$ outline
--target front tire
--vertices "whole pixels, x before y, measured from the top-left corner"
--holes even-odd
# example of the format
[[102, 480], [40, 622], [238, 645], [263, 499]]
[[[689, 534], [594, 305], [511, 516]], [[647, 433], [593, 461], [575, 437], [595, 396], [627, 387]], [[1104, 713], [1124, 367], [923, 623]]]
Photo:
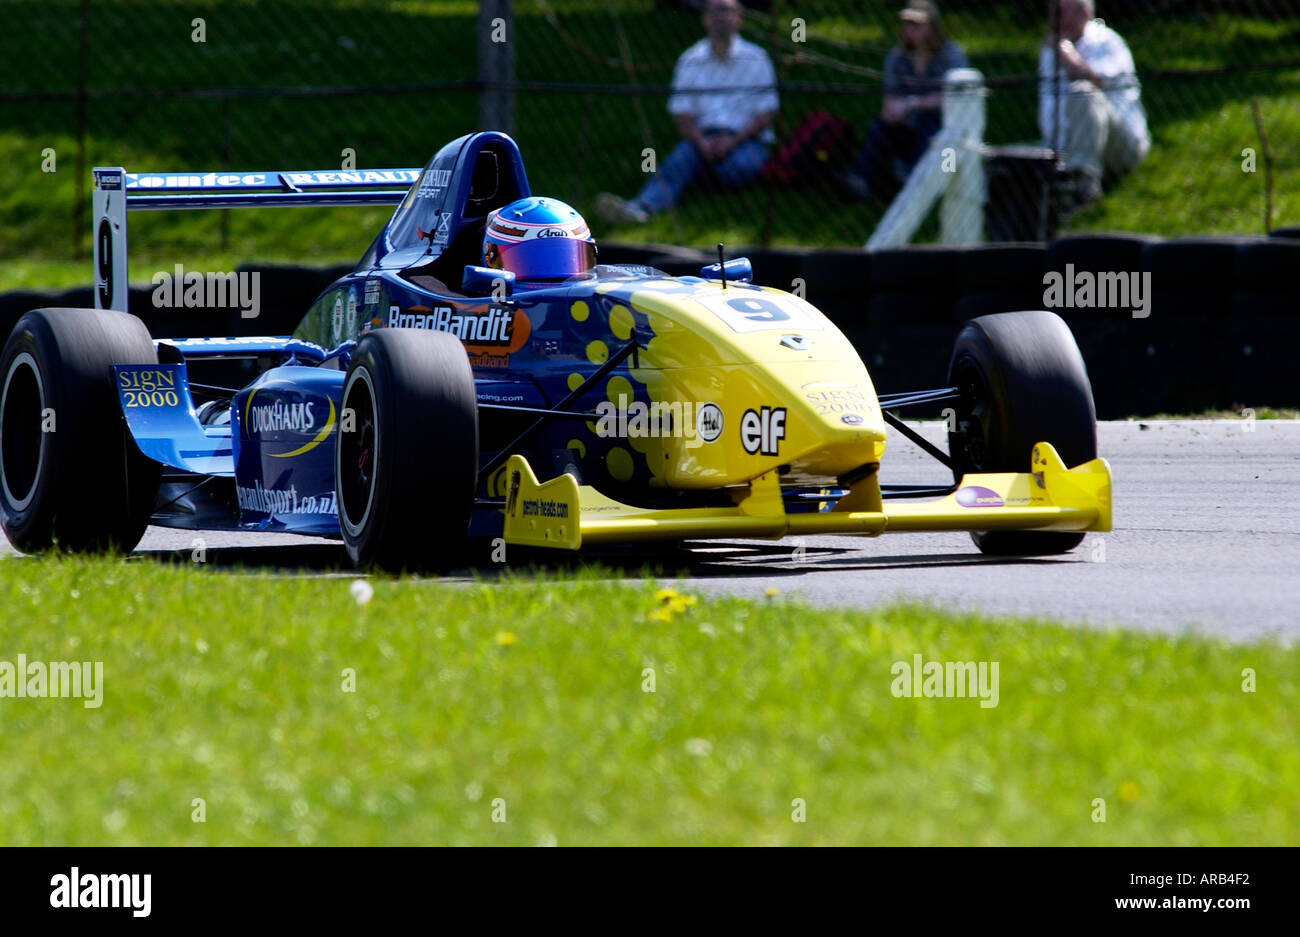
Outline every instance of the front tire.
[[157, 364], [151, 336], [139, 318], [114, 310], [45, 308], [26, 313], [15, 326], [0, 354], [0, 521], [9, 540], [20, 552], [39, 553], [54, 547], [71, 552], [130, 551], [137, 545], [151, 517], [162, 467], [139, 452], [124, 422], [111, 369], [114, 364]]
[[340, 527], [349, 557], [360, 568], [376, 567], [391, 572], [445, 569], [463, 556], [477, 485], [479, 450], [476, 394], [473, 374], [464, 347], [456, 337], [446, 333], [407, 329], [383, 329], [365, 334], [353, 353], [342, 393], [340, 429], [336, 446], [335, 485]]
[[[1030, 464], [1033, 447], [1039, 441], [1051, 442], [1067, 466], [1073, 467], [1097, 457], [1096, 422], [1092, 393], [1084, 362], [1069, 327], [1054, 313], [1040, 310], [992, 314], [969, 320], [957, 338], [949, 368], [949, 384], [962, 391], [956, 414], [956, 430], [948, 435], [955, 480], [968, 473], [1026, 472]], [[1083, 540], [1084, 534], [1046, 531], [972, 531], [972, 539], [983, 554], [1011, 556], [1051, 555], [1071, 551]]]

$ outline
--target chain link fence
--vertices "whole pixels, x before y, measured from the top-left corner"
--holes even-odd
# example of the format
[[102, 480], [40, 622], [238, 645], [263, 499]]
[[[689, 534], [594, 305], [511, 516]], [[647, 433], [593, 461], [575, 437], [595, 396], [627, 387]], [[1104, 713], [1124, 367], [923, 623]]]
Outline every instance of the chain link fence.
[[[893, 212], [908, 216], [891, 230], [889, 185], [855, 185], [864, 165], [882, 166], [896, 188], [910, 177], [907, 147], [879, 148], [900, 125], [889, 98], [924, 99], [934, 88], [891, 86], [885, 62], [904, 36], [903, 0], [754, 0], [739, 13], [739, 35], [767, 55], [779, 97], [764, 169], [701, 172], [671, 205], [642, 217], [599, 193], [633, 201], [653, 175], [661, 175], [683, 132], [667, 109], [679, 56], [706, 36], [708, 21], [696, 0], [520, 0], [181, 2], [170, 0], [45, 0], [2, 4], [8, 29], [0, 39], [0, 154], [11, 180], [0, 195], [0, 244], [9, 257], [81, 258], [88, 254], [89, 167], [98, 163], [153, 170], [420, 166], [445, 141], [478, 128], [505, 127], [519, 140], [534, 191], [568, 200], [593, 219], [601, 238], [705, 246], [721, 240], [738, 245], [859, 246], [868, 242], [1043, 238], [1058, 230], [1112, 229], [1159, 233], [1256, 233], [1297, 220], [1300, 53], [1300, 2], [1285, 0], [1096, 0], [1096, 13], [1131, 49], [1150, 148], [1132, 171], [1099, 179], [1104, 195], [1090, 202], [1061, 139], [1043, 131], [1040, 94], [1091, 96], [1071, 78], [1039, 82], [1040, 59], [1052, 28], [1050, 0], [948, 0], [939, 4], [943, 28], [983, 83], [965, 85], [980, 124], [968, 150], [954, 146], [948, 176], [982, 168], [980, 187], [967, 189], [943, 216], [951, 179], [915, 186]], [[383, 210], [303, 210], [276, 213], [220, 212], [150, 221], [148, 236], [159, 245], [297, 260], [355, 258], [384, 216]], [[905, 105], [937, 122], [943, 112], [934, 98]], [[864, 140], [874, 134], [876, 150], [864, 156]]]

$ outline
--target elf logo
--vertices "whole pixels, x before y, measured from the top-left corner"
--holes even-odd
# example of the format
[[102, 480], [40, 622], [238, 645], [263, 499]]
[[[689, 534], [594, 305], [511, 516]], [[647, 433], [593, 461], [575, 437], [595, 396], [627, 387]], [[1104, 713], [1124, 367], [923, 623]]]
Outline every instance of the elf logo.
[[757, 412], [752, 409], [745, 411], [740, 424], [740, 433], [742, 445], [747, 453], [768, 456], [775, 456], [779, 454], [780, 441], [785, 438], [786, 408], [772, 408], [764, 406]]

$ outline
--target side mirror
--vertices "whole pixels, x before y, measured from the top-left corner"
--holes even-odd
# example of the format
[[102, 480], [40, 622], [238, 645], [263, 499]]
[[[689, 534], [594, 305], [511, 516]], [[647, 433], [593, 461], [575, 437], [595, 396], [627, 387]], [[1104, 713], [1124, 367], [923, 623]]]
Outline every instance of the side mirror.
[[515, 283], [515, 275], [512, 271], [473, 265], [465, 265], [462, 282], [462, 291], [467, 295], [481, 296], [492, 295], [494, 299], [501, 299], [512, 295]]
[[[727, 282], [749, 283], [753, 276], [752, 264], [748, 258], [742, 257], [727, 261], [725, 265], [725, 278]], [[720, 264], [715, 263], [701, 268], [700, 275], [703, 279], [714, 280], [722, 280], [722, 269]]]

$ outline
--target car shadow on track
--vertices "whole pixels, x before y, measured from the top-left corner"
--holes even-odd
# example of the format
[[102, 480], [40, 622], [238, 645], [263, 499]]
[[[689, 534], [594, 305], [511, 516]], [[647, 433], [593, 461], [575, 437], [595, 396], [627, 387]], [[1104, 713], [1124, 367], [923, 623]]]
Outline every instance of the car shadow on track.
[[[710, 541], [585, 549], [576, 553], [512, 547], [504, 555], [487, 543], [472, 545], [466, 556], [468, 563], [427, 579], [451, 581], [491, 581], [509, 577], [550, 573], [563, 575], [592, 570], [629, 578], [674, 578], [680, 576], [698, 579], [799, 577], [814, 573], [980, 566], [1036, 565], [1078, 561], [1067, 557], [1015, 558], [985, 556], [975, 552], [949, 553], [866, 555], [859, 548], [804, 545], [797, 543], [764, 544]], [[358, 575], [341, 545], [334, 542], [279, 545], [207, 547], [199, 557], [190, 549], [147, 550], [134, 553], [134, 560], [177, 566], [199, 565], [226, 572], [354, 577]]]
[[190, 548], [138, 550], [130, 557], [130, 562], [154, 562], [175, 567], [194, 566], [231, 572], [315, 575], [355, 575], [355, 571], [343, 547], [336, 542], [323, 541], [298, 544], [206, 547], [199, 551]]

